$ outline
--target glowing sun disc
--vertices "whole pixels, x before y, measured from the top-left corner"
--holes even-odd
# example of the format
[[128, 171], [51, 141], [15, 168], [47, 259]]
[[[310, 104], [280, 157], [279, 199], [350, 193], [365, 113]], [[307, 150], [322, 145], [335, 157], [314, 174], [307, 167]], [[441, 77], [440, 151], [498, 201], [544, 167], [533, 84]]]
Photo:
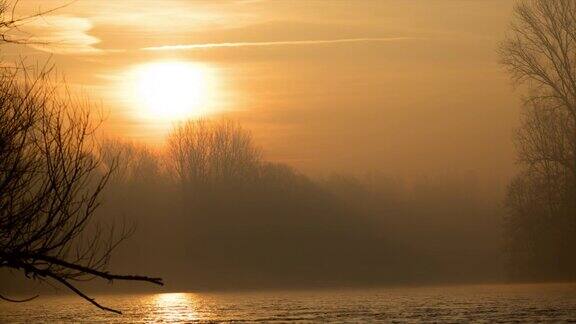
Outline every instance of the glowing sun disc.
[[211, 70], [205, 65], [183, 62], [158, 62], [143, 65], [138, 67], [134, 70], [134, 93], [135, 101], [142, 106], [138, 111], [148, 118], [174, 121], [201, 116], [207, 113], [211, 102], [212, 89]]

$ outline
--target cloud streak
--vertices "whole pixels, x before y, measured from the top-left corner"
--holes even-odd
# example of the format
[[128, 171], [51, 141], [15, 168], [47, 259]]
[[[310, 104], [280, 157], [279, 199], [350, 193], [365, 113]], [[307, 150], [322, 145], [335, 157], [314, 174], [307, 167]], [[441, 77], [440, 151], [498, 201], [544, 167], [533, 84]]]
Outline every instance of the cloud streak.
[[185, 50], [197, 50], [201, 49], [224, 48], [251, 47], [287, 46], [309, 45], [326, 44], [356, 43], [371, 42], [388, 42], [415, 39], [411, 37], [394, 37], [392, 38], [349, 38], [341, 39], [319, 40], [306, 40], [284, 41], [251, 42], [233, 42], [213, 43], [191, 44], [167, 45], [161, 46], [145, 47], [140, 50], [148, 51], [162, 51]]
[[100, 39], [89, 34], [94, 26], [91, 20], [87, 18], [62, 15], [54, 15], [52, 16], [44, 16], [39, 19], [32, 21], [23, 28], [26, 35], [32, 35], [29, 39], [29, 46], [35, 49], [58, 54], [96, 54], [104, 52], [94, 46], [100, 42]]

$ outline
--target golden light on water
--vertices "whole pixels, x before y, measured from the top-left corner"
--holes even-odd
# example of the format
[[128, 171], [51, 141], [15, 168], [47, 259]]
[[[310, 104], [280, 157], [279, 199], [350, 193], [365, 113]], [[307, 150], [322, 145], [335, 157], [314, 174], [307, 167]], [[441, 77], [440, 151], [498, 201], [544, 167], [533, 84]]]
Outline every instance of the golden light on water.
[[186, 322], [199, 320], [199, 316], [196, 307], [197, 302], [194, 294], [188, 293], [165, 293], [156, 295], [154, 300], [155, 308], [154, 314], [155, 314], [154, 322], [179, 322], [183, 321]]
[[137, 106], [136, 111], [139, 117], [156, 121], [171, 122], [208, 115], [214, 112], [211, 108], [216, 104], [215, 79], [213, 70], [207, 65], [182, 61], [163, 61], [139, 65], [132, 69], [130, 73], [131, 82], [129, 82], [131, 89], [133, 105]]

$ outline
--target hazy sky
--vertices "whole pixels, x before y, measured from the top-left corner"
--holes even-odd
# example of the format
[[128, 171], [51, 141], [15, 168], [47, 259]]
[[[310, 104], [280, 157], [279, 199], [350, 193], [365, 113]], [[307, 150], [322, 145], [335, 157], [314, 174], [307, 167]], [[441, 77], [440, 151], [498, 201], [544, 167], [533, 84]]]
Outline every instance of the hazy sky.
[[[143, 119], [138, 112], [142, 108], [129, 93], [134, 81], [130, 72], [141, 65], [167, 61], [192, 63], [203, 68], [211, 82], [208, 115], [226, 115], [238, 119], [253, 131], [269, 159], [286, 162], [306, 172], [358, 172], [376, 169], [402, 178], [450, 172], [472, 173], [502, 184], [514, 170], [513, 129], [517, 122], [519, 93], [513, 92], [507, 76], [498, 64], [495, 49], [509, 24], [513, 2], [504, 0], [338, 1], [146, 1], [113, 1], [79, 0], [24, 27], [35, 38], [50, 42], [51, 46], [4, 46], [1, 50], [5, 58], [15, 54], [29, 56], [29, 61], [53, 53], [52, 59], [71, 84], [80, 86], [103, 103], [110, 113], [107, 127], [116, 135], [157, 143], [161, 142], [166, 124], [153, 118]], [[66, 1], [21, 1], [16, 12], [23, 14], [62, 5]]]

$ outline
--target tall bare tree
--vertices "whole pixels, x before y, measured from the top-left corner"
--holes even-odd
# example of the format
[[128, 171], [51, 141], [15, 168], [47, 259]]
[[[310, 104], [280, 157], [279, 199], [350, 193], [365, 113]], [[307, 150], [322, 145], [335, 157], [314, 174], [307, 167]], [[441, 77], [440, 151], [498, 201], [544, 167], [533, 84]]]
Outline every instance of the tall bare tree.
[[78, 289], [72, 282], [98, 278], [109, 280], [129, 280], [144, 281], [162, 285], [161, 278], [132, 275], [118, 275], [108, 272], [106, 267], [114, 247], [129, 235], [129, 230], [114, 234], [113, 230], [107, 233], [92, 222], [94, 213], [100, 204], [99, 196], [109, 179], [115, 163], [102, 163], [94, 133], [99, 124], [94, 122], [91, 112], [94, 107], [80, 97], [75, 97], [52, 80], [50, 71], [42, 72], [35, 76], [27, 75], [24, 68], [4, 71], [0, 76], [0, 268], [7, 268], [19, 271], [31, 279], [49, 280], [56, 281], [101, 309], [120, 313], [115, 310], [101, 305]]
[[[90, 112], [93, 108], [87, 100], [73, 95], [54, 79], [50, 68], [44, 67], [34, 74], [24, 64], [10, 68], [3, 68], [0, 72], [0, 268], [16, 270], [30, 279], [55, 281], [101, 309], [118, 313], [119, 311], [103, 306], [88, 296], [72, 282], [94, 279], [144, 281], [162, 285], [162, 279], [135, 275], [119, 275], [108, 272], [106, 266], [115, 247], [131, 233], [123, 228], [118, 234], [112, 229], [106, 232], [93, 221], [95, 211], [100, 206], [100, 195], [108, 181], [116, 164], [115, 159], [104, 164], [94, 135], [99, 123]], [[29, 43], [18, 28], [33, 19], [58, 9], [54, 8], [24, 17], [15, 16], [16, 2], [0, 1], [0, 43]], [[0, 295], [0, 299], [12, 302], [28, 301], [36, 297], [18, 300]]]
[[507, 200], [508, 211], [507, 228], [511, 244], [512, 259], [521, 261], [513, 261], [519, 268], [541, 267], [542, 272], [550, 272], [555, 269], [575, 278], [576, 264], [567, 253], [576, 247], [576, 0], [528, 0], [518, 2], [514, 10], [514, 18], [510, 32], [499, 48], [501, 62], [507, 69], [516, 84], [525, 86], [528, 94], [524, 97], [522, 122], [516, 137], [519, 163], [523, 170], [510, 185]]
[[525, 84], [530, 88], [531, 94], [525, 98], [525, 105], [543, 110], [554, 110], [555, 115], [563, 119], [563, 131], [570, 132], [566, 136], [572, 137], [571, 144], [562, 152], [546, 152], [542, 150], [540, 156], [532, 155], [533, 159], [529, 160], [523, 159], [527, 163], [536, 163], [542, 160], [561, 164], [576, 174], [575, 144], [576, 130], [574, 126], [576, 118], [576, 2], [572, 0], [531, 0], [519, 2], [516, 6], [514, 22], [511, 27], [511, 32], [501, 45], [500, 52], [501, 62], [508, 70], [514, 81], [520, 84]]

